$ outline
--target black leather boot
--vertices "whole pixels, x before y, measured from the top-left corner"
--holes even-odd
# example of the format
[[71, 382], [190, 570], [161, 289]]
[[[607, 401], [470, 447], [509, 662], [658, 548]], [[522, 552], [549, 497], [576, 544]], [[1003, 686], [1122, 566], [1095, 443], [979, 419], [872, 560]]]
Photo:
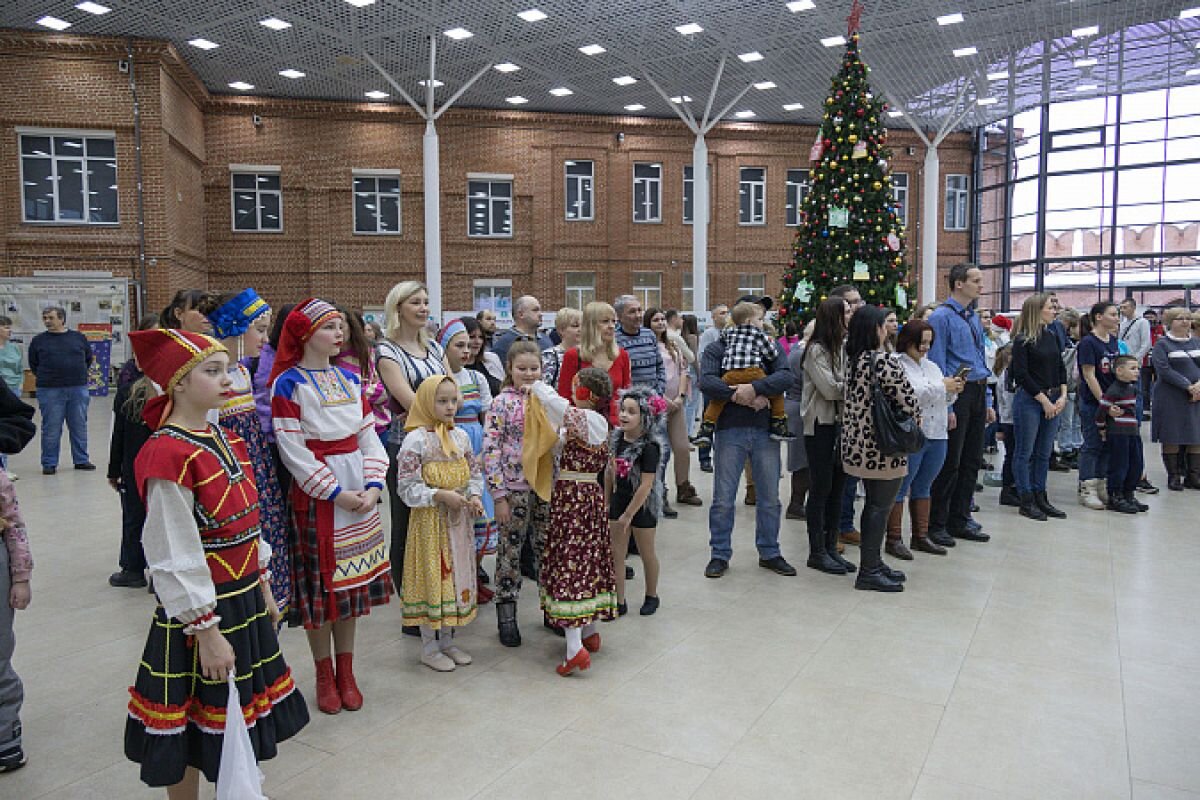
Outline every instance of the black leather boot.
[[1163, 453], [1162, 458], [1164, 466], [1168, 475], [1168, 491], [1184, 491], [1184, 477], [1186, 470], [1186, 452], [1176, 452], [1174, 453]]
[[825, 536], [825, 550], [831, 557], [843, 567], [846, 573], [851, 574], [856, 573], [858, 566], [844, 558], [837, 550], [837, 542], [838, 536], [837, 532], [827, 532]]
[[1020, 494], [1020, 503], [1019, 514], [1024, 517], [1039, 521], [1047, 521], [1047, 516], [1035, 502], [1035, 497], [1033, 493]]
[[521, 645], [521, 637], [516, 618], [516, 611], [517, 607], [515, 601], [497, 602], [496, 607], [500, 642], [507, 647], [517, 647]]
[[834, 557], [830, 555], [826, 548], [826, 538], [823, 532], [814, 532], [810, 530], [809, 534], [810, 554], [806, 562], [807, 567], [830, 574], [843, 575], [847, 572], [844, 566]]
[[1034, 492], [1034, 498], [1036, 506], [1048, 517], [1058, 519], [1064, 519], [1068, 516], [1062, 511], [1051, 504], [1045, 491]]
[[1196, 453], [1181, 453], [1181, 456], [1186, 456], [1187, 472], [1184, 483], [1187, 488], [1194, 489], [1200, 489], [1200, 454]]

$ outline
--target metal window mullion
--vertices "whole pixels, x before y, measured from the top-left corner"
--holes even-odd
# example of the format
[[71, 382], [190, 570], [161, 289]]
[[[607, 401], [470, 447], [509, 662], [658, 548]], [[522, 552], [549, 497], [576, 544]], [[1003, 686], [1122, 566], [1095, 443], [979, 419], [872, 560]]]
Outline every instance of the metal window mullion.
[[83, 138], [83, 155], [81, 159], [81, 181], [83, 224], [91, 224], [90, 185], [86, 142]]
[[53, 138], [51, 138], [50, 158], [51, 166], [52, 204], [52, 219], [56, 222], [61, 222], [60, 215], [59, 182], [60, 184], [58, 173], [58, 157], [54, 155]]

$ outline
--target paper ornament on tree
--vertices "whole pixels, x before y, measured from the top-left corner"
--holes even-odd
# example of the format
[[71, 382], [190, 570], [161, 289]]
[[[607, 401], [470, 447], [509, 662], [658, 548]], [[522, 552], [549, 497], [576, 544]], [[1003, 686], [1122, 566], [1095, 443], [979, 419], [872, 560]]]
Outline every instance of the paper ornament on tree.
[[796, 303], [803, 304], [807, 303], [811, 297], [814, 289], [814, 284], [810, 281], [806, 279], [802, 279], [797, 281], [793, 294], [793, 298]]
[[832, 206], [829, 210], [829, 223], [830, 227], [839, 228], [844, 228], [848, 227], [849, 221], [849, 209], [842, 207]]
[[871, 279], [869, 266], [864, 262], [857, 260], [854, 263], [853, 280], [858, 281], [868, 281]]
[[824, 147], [820, 130], [818, 129], [817, 137], [810, 151], [810, 161], [816, 162], [821, 160], [824, 151]]
[[908, 304], [908, 299], [906, 290], [903, 285], [897, 285], [896, 290], [896, 306], [901, 309], [906, 308]]
[[890, 249], [894, 251], [899, 251], [901, 244], [900, 238], [894, 232], [887, 235], [887, 243]]
[[867, 157], [867, 147], [865, 142], [860, 140], [854, 146], [852, 154], [852, 158], [857, 159], [863, 159]]

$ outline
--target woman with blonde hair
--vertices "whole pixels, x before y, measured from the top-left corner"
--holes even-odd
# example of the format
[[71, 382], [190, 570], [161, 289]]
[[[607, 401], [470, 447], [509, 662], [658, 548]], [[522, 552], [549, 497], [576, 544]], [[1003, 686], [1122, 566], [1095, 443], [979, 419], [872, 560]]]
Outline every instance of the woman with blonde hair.
[[[631, 386], [631, 367], [628, 354], [618, 346], [615, 339], [616, 327], [616, 313], [612, 306], [605, 302], [595, 301], [588, 304], [583, 310], [579, 345], [565, 352], [560, 369], [557, 388], [560, 395], [568, 399], [572, 397], [572, 381], [580, 369], [594, 367], [607, 371], [613, 383], [613, 397], [618, 396], [620, 391]], [[616, 404], [610, 399], [607, 408], [596, 410], [606, 416], [613, 427], [617, 426]]]
[[555, 328], [559, 335], [561, 340], [557, 345], [542, 352], [542, 363], [543, 381], [548, 385], [556, 389], [558, 385], [558, 375], [566, 352], [580, 344], [582, 320], [582, 313], [579, 309], [565, 307], [558, 310], [555, 317]]
[[[417, 281], [403, 281], [392, 287], [385, 300], [385, 339], [376, 345], [376, 368], [389, 396], [392, 419], [387, 448], [389, 462], [386, 483], [388, 491], [391, 527], [391, 560], [394, 583], [398, 590], [401, 585], [410, 511], [397, 492], [397, 472], [396, 459], [405, 438], [408, 412], [415, 401], [417, 389], [426, 378], [437, 374], [449, 375], [443, 350], [430, 336], [428, 331], [429, 313], [428, 293], [424, 285]], [[420, 635], [415, 626], [406, 626], [405, 633]]]
[[1046, 482], [1053, 446], [1067, 399], [1067, 377], [1062, 358], [1062, 347], [1057, 336], [1048, 327], [1058, 312], [1051, 294], [1037, 293], [1026, 299], [1022, 306], [1013, 341], [1011, 371], [1016, 390], [1013, 402], [1013, 419], [1015, 442], [1013, 472], [1020, 503], [1020, 515], [1043, 522], [1049, 517], [1064, 518], [1066, 514], [1049, 503], [1046, 491]]

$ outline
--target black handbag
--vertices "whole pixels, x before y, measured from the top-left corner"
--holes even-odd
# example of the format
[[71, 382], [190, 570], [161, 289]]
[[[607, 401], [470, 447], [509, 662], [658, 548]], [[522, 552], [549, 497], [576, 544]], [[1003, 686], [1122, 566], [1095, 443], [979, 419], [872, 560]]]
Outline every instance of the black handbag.
[[877, 446], [882, 455], [901, 456], [919, 452], [925, 445], [926, 439], [915, 417], [897, 406], [894, 400], [883, 391], [879, 378], [877, 354], [871, 353], [872, 381], [872, 405], [871, 410]]

